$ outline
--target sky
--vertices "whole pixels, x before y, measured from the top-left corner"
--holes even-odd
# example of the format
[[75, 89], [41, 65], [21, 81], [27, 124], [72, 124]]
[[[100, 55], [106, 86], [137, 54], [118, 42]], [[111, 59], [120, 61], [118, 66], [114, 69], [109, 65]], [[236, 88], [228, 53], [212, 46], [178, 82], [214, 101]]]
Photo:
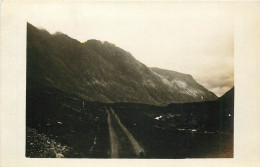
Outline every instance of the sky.
[[28, 6], [27, 16], [28, 22], [39, 28], [43, 28], [52, 33], [59, 31], [64, 33], [82, 42], [92, 39], [107, 41], [129, 52], [138, 60], [150, 67], [157, 67], [193, 75], [195, 80], [214, 93], [219, 97], [234, 86], [234, 45], [232, 7], [229, 3], [209, 3], [187, 2], [183, 3], [177, 2], [97, 2], [79, 2], [72, 5], [64, 3], [59, 3], [36, 5]]

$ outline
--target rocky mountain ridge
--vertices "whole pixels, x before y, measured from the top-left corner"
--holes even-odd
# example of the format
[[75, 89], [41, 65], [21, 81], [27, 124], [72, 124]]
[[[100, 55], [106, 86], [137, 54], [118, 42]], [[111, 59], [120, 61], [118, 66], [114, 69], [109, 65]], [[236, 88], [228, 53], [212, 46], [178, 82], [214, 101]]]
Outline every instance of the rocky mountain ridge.
[[217, 96], [199, 84], [189, 75], [162, 69], [148, 67], [134, 58], [130, 53], [108, 42], [103, 42], [96, 40], [92, 40], [82, 43], [64, 34], [60, 33], [51, 34], [44, 30], [40, 30], [28, 23], [27, 26], [27, 90], [32, 91], [37, 91], [46, 87], [57, 89], [72, 94], [77, 95], [88, 101], [98, 101], [107, 103], [122, 102], [133, 102], [157, 105], [166, 105], [170, 103], [183, 103], [188, 102], [211, 101], [216, 100]]

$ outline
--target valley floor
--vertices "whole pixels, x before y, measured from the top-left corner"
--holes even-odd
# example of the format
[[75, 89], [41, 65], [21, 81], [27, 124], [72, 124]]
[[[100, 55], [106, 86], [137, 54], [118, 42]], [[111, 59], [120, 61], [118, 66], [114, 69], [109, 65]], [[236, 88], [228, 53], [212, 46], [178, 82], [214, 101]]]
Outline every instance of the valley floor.
[[[120, 158], [165, 158], [169, 159], [188, 158], [233, 158], [233, 133], [232, 126], [233, 114], [223, 113], [220, 115], [213, 115], [214, 120], [207, 116], [212, 115], [212, 111], [218, 112], [214, 105], [206, 103], [192, 104], [188, 104], [183, 107], [180, 105], [175, 105], [170, 108], [143, 104], [125, 103], [118, 103], [108, 104], [96, 102], [88, 102], [78, 97], [66, 93], [50, 90], [35, 94], [30, 93], [27, 97], [26, 130], [26, 157], [37, 158]], [[222, 131], [218, 130], [219, 121], [225, 121], [222, 127]], [[190, 111], [193, 111], [193, 117], [190, 117]], [[197, 124], [192, 125], [195, 119]], [[215, 120], [215, 118], [224, 118], [220, 119]]]

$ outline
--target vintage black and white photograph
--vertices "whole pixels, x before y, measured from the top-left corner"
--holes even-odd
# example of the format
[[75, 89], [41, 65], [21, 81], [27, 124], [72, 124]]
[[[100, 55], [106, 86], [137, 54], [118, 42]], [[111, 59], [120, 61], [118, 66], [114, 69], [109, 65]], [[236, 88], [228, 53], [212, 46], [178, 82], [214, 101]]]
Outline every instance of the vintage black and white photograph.
[[75, 8], [44, 8], [44, 4], [38, 9], [42, 12], [28, 18], [26, 24], [26, 130], [25, 157], [30, 158], [114, 158], [173, 159], [196, 158], [233, 158], [234, 152], [234, 84], [234, 31], [233, 18], [230, 13], [232, 6], [227, 4], [205, 3], [198, 4], [192, 3], [186, 4], [175, 2], [142, 2], [138, 3], [128, 2], [111, 2], [97, 3], [83, 2]]

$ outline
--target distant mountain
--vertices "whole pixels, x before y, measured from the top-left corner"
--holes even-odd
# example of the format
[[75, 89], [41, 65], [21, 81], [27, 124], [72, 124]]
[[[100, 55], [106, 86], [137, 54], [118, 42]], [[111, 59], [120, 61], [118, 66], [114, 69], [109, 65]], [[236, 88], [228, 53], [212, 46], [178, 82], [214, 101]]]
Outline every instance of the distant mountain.
[[161, 77], [163, 78], [162, 80], [171, 87], [175, 88], [175, 91], [178, 91], [183, 98], [188, 99], [183, 101], [185, 102], [189, 101], [193, 102], [192, 98], [196, 98], [197, 99], [193, 101], [202, 101], [216, 99], [216, 95], [213, 93], [209, 91], [204, 87], [195, 81], [191, 75], [187, 74], [185, 74], [173, 71], [156, 68], [153, 67], [152, 70], [153, 71]]
[[219, 101], [221, 107], [221, 111], [223, 116], [223, 129], [233, 130], [234, 128], [234, 86], [216, 101]]
[[27, 26], [27, 91], [32, 91], [35, 93], [46, 88], [56, 89], [67, 93], [79, 96], [88, 101], [97, 101], [109, 103], [118, 102], [133, 102], [158, 105], [166, 105], [170, 103], [187, 102], [212, 101], [217, 99], [217, 96], [199, 84], [189, 75], [156, 68], [150, 68], [138, 61], [128, 52], [108, 42], [103, 42], [96, 40], [92, 40], [82, 43], [62, 33], [56, 33], [52, 35], [45, 30], [40, 30], [28, 23]]
[[234, 104], [234, 87], [232, 88], [219, 98], [218, 100], [222, 100], [224, 103], [224, 104], [228, 103], [226, 104]]

